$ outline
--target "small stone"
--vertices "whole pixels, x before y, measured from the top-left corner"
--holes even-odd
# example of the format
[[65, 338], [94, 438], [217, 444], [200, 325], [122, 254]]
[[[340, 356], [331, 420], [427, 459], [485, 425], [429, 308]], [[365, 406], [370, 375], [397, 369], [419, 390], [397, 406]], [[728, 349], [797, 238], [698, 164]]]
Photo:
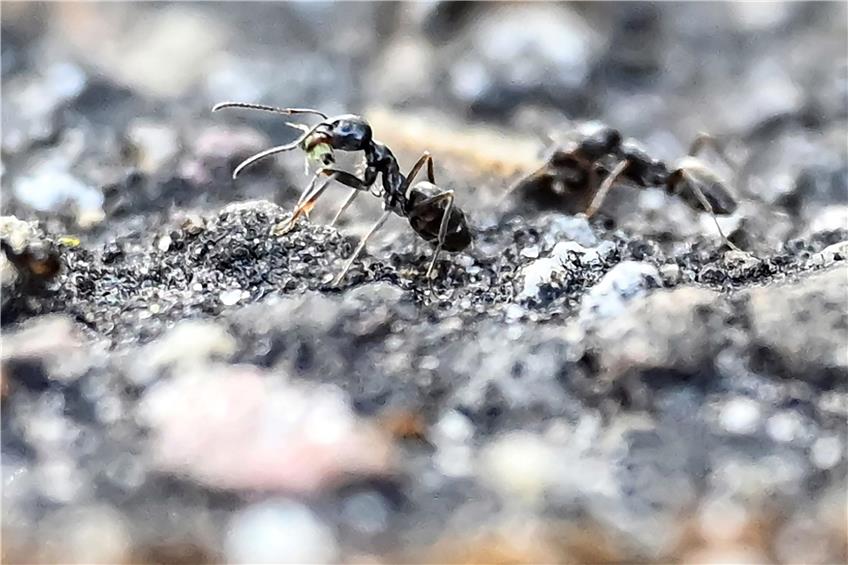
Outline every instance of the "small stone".
[[811, 262], [815, 265], [823, 267], [829, 266], [836, 262], [848, 260], [848, 239], [831, 245], [827, 247], [820, 252], [815, 254], [811, 258]]
[[527, 247], [522, 249], [520, 253], [521, 256], [526, 258], [535, 259], [539, 257], [540, 251], [539, 246], [533, 246]]
[[231, 306], [237, 304], [242, 298], [242, 291], [239, 289], [234, 289], [232, 290], [225, 291], [219, 294], [219, 298], [222, 304], [226, 306]]
[[204, 231], [206, 227], [206, 222], [204, 218], [198, 214], [187, 214], [181, 224], [181, 229], [189, 235], [197, 235]]
[[603, 372], [612, 377], [631, 371], [643, 369], [669, 368], [681, 371], [692, 371], [709, 365], [723, 346], [723, 332], [730, 309], [717, 292], [701, 288], [685, 286], [669, 290], [661, 289], [631, 300], [620, 314], [609, 323], [587, 325], [586, 344], [595, 350]]
[[172, 239], [169, 235], [165, 235], [160, 237], [157, 243], [157, 248], [163, 252], [167, 252], [170, 248], [172, 243]]
[[522, 270], [523, 279], [521, 292], [516, 297], [519, 301], [536, 299], [540, 297], [545, 287], [566, 288], [571, 280], [579, 274], [581, 268], [600, 264], [601, 257], [597, 249], [585, 247], [573, 241], [564, 241], [556, 244], [549, 257], [537, 259], [525, 266]]
[[244, 508], [232, 517], [228, 525], [224, 545], [227, 561], [235, 563], [293, 563], [328, 564], [337, 562], [338, 556], [337, 542], [333, 533], [313, 512], [303, 505], [284, 499], [273, 499]]
[[681, 276], [681, 270], [679, 265], [675, 263], [667, 263], [659, 267], [660, 276], [667, 286], [673, 286], [680, 282]]
[[587, 218], [583, 215], [577, 215], [575, 216], [563, 214], [555, 213], [544, 215], [540, 220], [545, 223], [547, 229], [543, 234], [545, 245], [550, 246], [562, 241], [571, 241], [587, 248], [598, 245], [598, 240]]
[[502, 496], [505, 501], [518, 499], [531, 505], [540, 503], [546, 490], [556, 480], [558, 459], [555, 451], [539, 436], [525, 432], [513, 432], [498, 439], [484, 450], [481, 461], [483, 475]]
[[848, 278], [843, 267], [835, 266], [825, 271], [805, 276], [789, 284], [780, 284], [754, 288], [746, 293], [750, 298], [750, 316], [753, 337], [759, 345], [767, 348], [780, 359], [793, 374], [800, 378], [814, 380], [820, 376], [826, 377], [828, 370], [836, 369], [844, 371], [848, 368], [848, 327], [845, 320], [845, 313], [848, 309]]
[[[17, 367], [19, 363], [25, 365], [34, 362], [43, 364], [45, 375], [51, 380], [68, 383], [76, 380], [86, 372], [91, 365], [91, 354], [98, 349], [83, 339], [83, 329], [68, 317], [56, 314], [37, 317], [30, 320], [4, 335], [2, 354], [2, 359], [9, 377], [13, 379], [17, 378]], [[31, 371], [25, 371], [24, 374], [30, 375]]]
[[344, 501], [341, 512], [341, 516], [345, 523], [362, 535], [373, 536], [385, 531], [389, 524], [389, 510], [383, 497], [374, 492], [365, 492], [352, 495]]
[[743, 435], [749, 435], [755, 432], [759, 426], [761, 421], [761, 409], [757, 402], [747, 398], [736, 398], [729, 401], [722, 407], [719, 418], [721, 426], [727, 431], [734, 434]]
[[141, 402], [139, 416], [151, 429], [151, 450], [158, 470], [186, 476], [211, 487], [221, 489], [288, 492], [312, 494], [342, 478], [390, 474], [392, 448], [388, 437], [372, 424], [355, 415], [345, 395], [335, 387], [291, 383], [261, 375], [256, 369], [239, 366], [221, 366], [184, 372], [170, 379], [159, 381], [147, 390]]
[[44, 168], [35, 173], [19, 177], [14, 185], [15, 196], [22, 202], [36, 210], [44, 212], [57, 210], [69, 202], [74, 203], [81, 211], [102, 210], [104, 200], [103, 195], [98, 189], [81, 181], [67, 172], [48, 168]]
[[129, 559], [132, 546], [132, 539], [126, 518], [114, 508], [106, 506], [91, 506], [77, 507], [69, 506], [48, 517], [40, 527], [40, 538], [43, 543], [42, 556], [46, 562], [55, 562], [87, 564], [92, 563], [124, 563]]
[[804, 422], [800, 415], [794, 411], [782, 411], [770, 417], [766, 423], [766, 429], [768, 433], [775, 441], [788, 443], [801, 439], [806, 433]]
[[722, 265], [729, 276], [735, 280], [746, 280], [754, 276], [763, 265], [762, 261], [758, 259], [749, 253], [742, 251], [730, 250], [725, 252], [721, 259]]
[[441, 417], [436, 423], [433, 428], [434, 433], [445, 440], [456, 443], [466, 443], [470, 441], [474, 433], [474, 428], [471, 422], [466, 416], [455, 410], [451, 410]]
[[662, 286], [660, 274], [656, 267], [647, 263], [631, 261], [625, 261], [618, 264], [605, 274], [603, 278], [591, 288], [581, 301], [580, 318], [589, 324], [599, 319], [610, 318], [620, 315], [624, 310], [627, 303], [634, 298], [643, 295], [650, 289]]
[[146, 384], [155, 379], [161, 371], [171, 368], [176, 371], [187, 368], [194, 368], [215, 359], [226, 359], [235, 352], [236, 344], [232, 336], [220, 326], [212, 322], [191, 320], [186, 320], [180, 322], [158, 339], [141, 348], [137, 362], [131, 367], [130, 376], [138, 384]]
[[813, 445], [811, 451], [811, 459], [814, 465], [820, 469], [826, 470], [832, 468], [838, 464], [842, 458], [844, 449], [842, 441], [838, 437], [832, 436], [819, 438]]

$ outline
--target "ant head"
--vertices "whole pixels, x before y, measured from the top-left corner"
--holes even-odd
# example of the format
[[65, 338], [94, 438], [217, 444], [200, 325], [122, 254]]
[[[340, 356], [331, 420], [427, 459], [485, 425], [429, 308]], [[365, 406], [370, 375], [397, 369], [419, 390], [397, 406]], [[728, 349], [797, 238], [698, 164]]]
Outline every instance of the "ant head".
[[324, 127], [319, 128], [315, 133], [325, 135], [331, 139], [330, 144], [336, 149], [347, 151], [355, 151], [364, 150], [371, 144], [372, 138], [372, 131], [370, 126], [362, 117], [354, 115], [344, 115], [329, 120], [323, 124]]
[[608, 154], [616, 152], [622, 143], [622, 138], [620, 132], [613, 128], [592, 120], [581, 125], [578, 130], [582, 137], [579, 143], [579, 150], [586, 159], [593, 160], [597, 160]]

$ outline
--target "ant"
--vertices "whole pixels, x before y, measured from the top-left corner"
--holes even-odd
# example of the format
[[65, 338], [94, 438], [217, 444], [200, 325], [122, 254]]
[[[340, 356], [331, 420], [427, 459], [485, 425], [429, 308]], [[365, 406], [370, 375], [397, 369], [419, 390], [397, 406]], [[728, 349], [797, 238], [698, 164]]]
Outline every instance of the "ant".
[[516, 183], [507, 192], [507, 196], [516, 190], [521, 190], [544, 207], [558, 207], [571, 214], [583, 213], [589, 218], [596, 213], [616, 181], [624, 180], [638, 187], [663, 186], [668, 193], [678, 196], [692, 208], [710, 213], [722, 237], [733, 249], [737, 248], [726, 238], [715, 216], [731, 214], [737, 209], [737, 202], [720, 177], [695, 156], [710, 144], [727, 164], [735, 168], [718, 141], [708, 134], [700, 134], [691, 145], [688, 155], [670, 167], [662, 161], [653, 158], [633, 140], [623, 140], [620, 131], [592, 120], [569, 132], [565, 140], [554, 147], [542, 167]]
[[[322, 164], [300, 197], [291, 218], [275, 226], [272, 233], [279, 236], [291, 230], [301, 215], [308, 214], [331, 181], [336, 180], [352, 189], [331, 222], [332, 226], [360, 192], [368, 192], [383, 199], [383, 214], [362, 239], [333, 284], [338, 286], [364, 248], [368, 240], [385, 222], [392, 213], [407, 218], [413, 230], [435, 248], [425, 276], [429, 279], [440, 251], [458, 252], [468, 247], [473, 237], [464, 213], [455, 203], [454, 191], [440, 188], [435, 183], [433, 161], [429, 152], [425, 152], [412, 167], [407, 175], [402, 174], [397, 159], [387, 146], [373, 139], [371, 126], [363, 117], [350, 114], [331, 117], [317, 110], [301, 108], [280, 108], [258, 104], [226, 102], [214, 106], [212, 112], [227, 108], [243, 108], [266, 111], [285, 115], [306, 114], [319, 116], [322, 121], [310, 127], [290, 122], [286, 124], [303, 132], [296, 140], [287, 144], [269, 148], [248, 158], [236, 167], [233, 173], [234, 180], [246, 168], [260, 160], [275, 154], [299, 148], [307, 154], [307, 170], [310, 159]], [[362, 177], [335, 168], [334, 150], [364, 153], [365, 165]], [[427, 181], [411, 184], [425, 164], [427, 168]], [[382, 190], [373, 191], [379, 173], [382, 178]], [[319, 184], [322, 175], [328, 177]]]
[[11, 244], [4, 239], [0, 238], [0, 248], [5, 255], [7, 260], [14, 266], [19, 275], [22, 287], [28, 291], [39, 291], [58, 275], [62, 266], [58, 253], [49, 246], [44, 243], [36, 241], [28, 244], [21, 251], [17, 251]]

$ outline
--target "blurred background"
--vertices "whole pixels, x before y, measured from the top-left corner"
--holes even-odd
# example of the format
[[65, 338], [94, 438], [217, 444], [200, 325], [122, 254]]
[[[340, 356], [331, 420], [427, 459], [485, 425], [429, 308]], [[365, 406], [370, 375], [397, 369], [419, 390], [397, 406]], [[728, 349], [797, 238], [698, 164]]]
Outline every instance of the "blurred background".
[[[549, 136], [568, 127], [569, 120], [600, 119], [642, 142], [656, 157], [672, 160], [684, 154], [698, 131], [736, 140], [738, 160], [747, 164], [744, 194], [808, 222], [821, 217], [821, 205], [845, 201], [846, 15], [843, 3], [594, 3], [554, 4], [421, 2], [417, 3], [133, 3], [8, 3], [3, 10], [3, 181], [5, 210], [55, 211], [70, 201], [83, 210], [82, 226], [92, 227], [105, 215], [142, 213], [167, 203], [229, 202], [251, 196], [286, 202], [302, 183], [300, 155], [284, 156], [278, 182], [230, 184], [227, 173], [230, 161], [268, 143], [288, 141], [293, 135], [276, 117], [240, 112], [211, 116], [208, 110], [216, 102], [230, 100], [318, 108], [326, 113], [363, 112], [373, 120], [379, 137], [401, 152], [406, 168], [426, 148], [435, 152], [437, 163], [453, 168], [489, 154], [513, 157], [503, 170], [520, 171], [533, 165], [525, 155], [540, 157]], [[507, 145], [490, 140], [449, 142], [466, 124], [496, 124]], [[794, 228], [783, 221], [774, 241], [783, 241]], [[496, 192], [515, 178], [489, 179]], [[167, 182], [147, 183], [145, 177], [157, 175]], [[478, 183], [464, 183], [473, 199]], [[435, 126], [420, 134], [420, 120]]]
[[[320, 296], [273, 312], [243, 309], [228, 322], [232, 333], [194, 321], [147, 345], [161, 331], [76, 316], [98, 338], [81, 354], [66, 318], [5, 338], [4, 370], [26, 375], [65, 374], [59, 385], [13, 394], [3, 387], [3, 558], [5, 562], [155, 563], [238, 562], [611, 562], [631, 560], [666, 562], [837, 562], [845, 560], [845, 392], [810, 392], [806, 385], [775, 383], [724, 358], [729, 377], [715, 405], [683, 387], [663, 397], [661, 423], [617, 406], [614, 416], [571, 392], [555, 416], [528, 401], [519, 414], [509, 407], [528, 385], [500, 394], [473, 375], [509, 369], [487, 355], [503, 349], [497, 321], [478, 329], [472, 316], [441, 333], [471, 328], [483, 360], [454, 350], [451, 365], [464, 389], [438, 380], [390, 394], [367, 379], [373, 359], [380, 358], [379, 376], [438, 369], [439, 340], [404, 334], [423, 320], [388, 294], [350, 298], [374, 320]], [[601, 120], [642, 142], [653, 155], [671, 161], [683, 155], [698, 131], [724, 136], [745, 174], [736, 189], [745, 204], [727, 227], [753, 251], [772, 253], [794, 239], [828, 232], [831, 244], [848, 228], [848, 9], [844, 2], [581, 2], [577, 3], [463, 2], [217, 2], [2, 2], [2, 212], [74, 241], [83, 260], [96, 248], [106, 264], [168, 230], [175, 216], [183, 223], [237, 201], [265, 199], [289, 209], [305, 183], [302, 154], [285, 155], [256, 167], [236, 184], [229, 178], [234, 165], [254, 152], [295, 137], [277, 116], [235, 110], [211, 115], [212, 104], [229, 100], [318, 109], [326, 113], [363, 113], [407, 169], [425, 149], [434, 153], [439, 181], [458, 190], [458, 201], [483, 229], [503, 226], [513, 214], [535, 217], [518, 198], [506, 212], [500, 205], [504, 189], [541, 163], [551, 136], [582, 120]], [[711, 222], [664, 199], [646, 212], [646, 199], [626, 191], [606, 212], [611, 228], [672, 243], [715, 232]], [[290, 374], [325, 380], [366, 399], [422, 394], [430, 430], [415, 413], [399, 411], [372, 421], [376, 404], [352, 402], [330, 385], [278, 383], [263, 372], [278, 343], [286, 343]], [[533, 373], [556, 381], [558, 349], [518, 331], [509, 334], [511, 352]], [[199, 346], [211, 356], [245, 361], [158, 387], [148, 386], [161, 376], [189, 372], [179, 363]], [[375, 219], [380, 202], [362, 197], [341, 226], [348, 235], [362, 234]], [[327, 337], [324, 308], [346, 321], [341, 334], [373, 331], [392, 356], [362, 340]], [[112, 272], [104, 267], [74, 276], [80, 296]], [[688, 430], [690, 442], [675, 434], [689, 411], [719, 431]], [[385, 429], [406, 441], [397, 473]], [[395, 218], [373, 247], [383, 246], [408, 229]], [[481, 316], [493, 300], [480, 290], [466, 302]], [[323, 202], [312, 221], [325, 222], [336, 208]], [[474, 415], [459, 409], [469, 397], [482, 406]], [[220, 297], [229, 306], [241, 300], [239, 293]], [[268, 428], [279, 443], [263, 443]], [[316, 328], [290, 325], [307, 318]], [[325, 199], [340, 202], [341, 189]]]

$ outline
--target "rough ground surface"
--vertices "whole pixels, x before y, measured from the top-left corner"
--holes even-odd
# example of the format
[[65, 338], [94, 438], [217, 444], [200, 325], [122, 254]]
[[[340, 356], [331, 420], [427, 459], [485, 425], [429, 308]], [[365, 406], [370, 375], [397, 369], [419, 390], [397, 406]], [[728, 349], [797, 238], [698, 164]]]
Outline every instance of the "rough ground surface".
[[[848, 161], [845, 152], [848, 76], [843, 5], [675, 5], [485, 6], [436, 3], [400, 9], [367, 5], [135, 6], [3, 6], [3, 213], [0, 234], [19, 250], [35, 240], [56, 246], [65, 267], [45, 288], [31, 285], [5, 259], [2, 268], [2, 391], [3, 561], [11, 562], [387, 561], [470, 562], [734, 561], [845, 562], [848, 449]], [[357, 201], [338, 230], [325, 225], [338, 198], [321, 200], [314, 216], [283, 237], [270, 236], [305, 182], [299, 154], [257, 168], [234, 184], [228, 174], [243, 157], [291, 134], [272, 120], [207, 114], [219, 99], [248, 99], [342, 111], [377, 104], [442, 109], [457, 136], [483, 118], [498, 126], [502, 145], [573, 118], [601, 118], [638, 137], [662, 157], [678, 156], [696, 130], [734, 132], [733, 154], [743, 162], [740, 211], [721, 222], [743, 253], [721, 244], [712, 221], [658, 190], [615, 190], [602, 214], [592, 221], [530, 206], [519, 195], [500, 201], [509, 180], [470, 162], [487, 147], [437, 156], [437, 178], [455, 190], [477, 233], [471, 250], [440, 260], [434, 280], [423, 278], [431, 253], [400, 218], [389, 223], [339, 289], [328, 286], [376, 213], [375, 202]], [[319, 42], [320, 29], [344, 29], [354, 16], [378, 30], [374, 36], [344, 35], [347, 52]], [[151, 66], [145, 54], [165, 51], [176, 36], [183, 49]], [[406, 165], [432, 144], [414, 138], [401, 158]], [[90, 43], [93, 36], [126, 54], [118, 62]], [[545, 33], [525, 34], [529, 21]]]

